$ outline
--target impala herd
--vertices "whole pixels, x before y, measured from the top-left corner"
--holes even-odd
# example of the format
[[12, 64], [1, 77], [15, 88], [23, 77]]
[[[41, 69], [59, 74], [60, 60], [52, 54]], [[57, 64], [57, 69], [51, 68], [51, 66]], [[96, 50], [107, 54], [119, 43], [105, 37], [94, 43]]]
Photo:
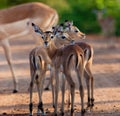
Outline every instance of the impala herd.
[[[76, 26], [74, 26], [72, 21], [70, 21], [66, 20], [63, 24], [57, 25], [53, 27], [51, 31], [43, 31], [39, 26], [35, 24], [30, 22], [29, 24], [38, 35], [39, 33], [41, 45], [38, 46], [31, 50], [30, 54], [29, 55], [30, 73], [31, 79], [29, 87], [30, 96], [29, 111], [29, 116], [33, 115], [32, 109], [33, 110], [32, 96], [33, 92], [33, 87], [36, 83], [39, 100], [37, 115], [43, 114], [41, 115], [44, 116], [45, 114], [43, 106], [42, 95], [44, 89], [43, 87], [46, 74], [47, 71], [50, 71], [50, 79], [48, 84], [45, 88], [46, 90], [50, 88], [49, 87], [51, 84], [52, 92], [52, 104], [54, 109], [54, 113], [53, 115], [57, 116], [58, 97], [60, 81], [58, 80], [61, 79], [62, 89], [62, 96], [61, 115], [63, 116], [64, 114], [64, 105], [65, 89], [66, 83], [67, 81], [69, 94], [68, 101], [68, 105], [69, 107], [71, 103], [71, 110], [70, 115], [72, 116], [74, 115], [74, 111], [75, 89], [75, 78], [77, 78], [72, 76], [72, 70], [74, 70], [77, 76], [78, 81], [79, 85], [79, 91], [81, 103], [81, 116], [84, 116], [87, 109], [92, 109], [94, 105], [94, 80], [91, 69], [92, 68], [93, 54], [93, 50], [92, 46], [84, 42], [80, 42], [79, 43], [80, 39], [85, 39], [85, 34], [80, 31]], [[85, 108], [84, 97], [84, 84], [83, 86], [84, 77], [86, 82], [87, 88], [87, 97], [88, 99], [87, 104], [87, 108]], [[17, 91], [17, 85], [14, 74], [11, 64], [10, 64], [13, 75], [14, 85], [14, 91], [12, 92], [16, 93]]]
[[[59, 78], [63, 79], [62, 80], [62, 100], [61, 115], [64, 115], [64, 106], [65, 86], [65, 82], [66, 80], [69, 86], [69, 95], [70, 93], [68, 100], [70, 105], [70, 101], [71, 103], [71, 116], [73, 116], [74, 110], [75, 89], [75, 85], [74, 78], [76, 77], [73, 77], [71, 72], [73, 69], [76, 73], [79, 84], [79, 89], [81, 101], [81, 115], [84, 116], [86, 110], [85, 111], [84, 100], [84, 89], [83, 82], [85, 77], [87, 88], [87, 93], [88, 97], [87, 108], [85, 109], [91, 109], [94, 105], [94, 93], [93, 89], [94, 85], [94, 81], [91, 69], [93, 58], [93, 48], [89, 45], [87, 43], [81, 42], [76, 42], [75, 40], [83, 39], [85, 38], [85, 34], [79, 31], [79, 29], [75, 26], [74, 26], [72, 21], [65, 21], [64, 24], [57, 25], [51, 29], [53, 30], [51, 31], [45, 31], [45, 32], [41, 29], [36, 24], [32, 23], [32, 26], [35, 32], [39, 34], [41, 39], [43, 40], [43, 46], [38, 46], [31, 51], [29, 55], [30, 67], [31, 77], [31, 81], [29, 86], [30, 96], [30, 101], [29, 108], [30, 114], [28, 115], [32, 116], [33, 103], [32, 102], [32, 95], [34, 83], [36, 83], [39, 98], [38, 109], [37, 113], [39, 116], [41, 112], [43, 116], [44, 114], [45, 116], [43, 107], [42, 96], [43, 88], [45, 77], [46, 71], [50, 70], [50, 79], [48, 84], [45, 89], [49, 89], [49, 86], [51, 83], [52, 91], [53, 102], [54, 114], [56, 116], [57, 114], [58, 94], [59, 90], [59, 83], [60, 85]], [[60, 78], [60, 73], [62, 74]], [[70, 98], [71, 95], [71, 100]]]
[[[58, 25], [57, 24], [59, 18], [57, 12], [53, 9], [41, 3], [37, 2], [29, 3], [17, 6], [0, 11], [0, 44], [4, 49], [7, 61], [9, 65], [12, 75], [14, 88], [12, 93], [16, 93], [18, 90], [17, 77], [16, 79], [15, 73], [12, 62], [12, 58], [10, 47], [9, 40], [13, 38], [17, 38], [29, 34], [33, 35], [32, 31], [35, 31], [40, 37], [39, 41], [40, 45], [31, 50], [29, 55], [30, 73], [31, 79], [29, 87], [30, 96], [29, 111], [29, 116], [33, 115], [32, 109], [33, 109], [32, 97], [34, 84], [36, 84], [39, 98], [38, 109], [37, 114], [44, 116], [45, 114], [43, 106], [42, 95], [43, 91], [43, 87], [46, 74], [47, 71], [50, 71], [50, 79], [48, 84], [45, 89], [49, 89], [50, 84], [51, 85], [52, 91], [52, 98], [53, 102], [54, 114], [53, 115], [57, 116], [58, 95], [60, 82], [59, 79], [61, 79], [62, 89], [62, 96], [61, 115], [64, 115], [64, 105], [65, 89], [66, 83], [68, 86], [68, 107], [71, 103], [71, 116], [75, 115], [74, 114], [75, 87], [75, 77], [71, 74], [73, 69], [76, 73], [79, 85], [79, 91], [81, 102], [81, 115], [84, 116], [86, 110], [87, 109], [91, 110], [94, 105], [94, 80], [91, 69], [92, 65], [93, 57], [93, 50], [92, 46], [84, 42], [76, 42], [86, 38], [85, 33], [83, 33], [75, 26], [74, 26], [72, 21], [66, 21], [62, 24]], [[87, 88], [87, 95], [88, 99], [87, 104], [87, 108], [85, 110], [84, 101], [84, 88], [83, 83], [85, 77]], [[51, 31], [44, 31], [50, 29], [52, 26]], [[52, 27], [54, 25], [57, 26]]]

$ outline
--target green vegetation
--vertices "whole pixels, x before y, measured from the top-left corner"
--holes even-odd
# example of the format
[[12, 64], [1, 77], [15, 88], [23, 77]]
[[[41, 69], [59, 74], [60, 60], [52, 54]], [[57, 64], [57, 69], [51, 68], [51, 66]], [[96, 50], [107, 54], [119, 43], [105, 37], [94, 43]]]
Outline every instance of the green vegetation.
[[59, 15], [60, 19], [59, 23], [60, 23], [67, 19], [68, 20], [73, 20], [75, 25], [79, 27], [80, 30], [86, 33], [98, 33], [100, 32], [100, 28], [98, 23], [96, 19], [96, 15], [92, 12], [96, 9], [100, 10], [102, 9], [106, 9], [106, 13], [104, 15], [105, 17], [110, 15], [111, 16], [115, 18], [116, 22], [116, 35], [120, 35], [120, 28], [119, 30], [120, 24], [120, 17], [119, 13], [120, 9], [120, 0], [0, 0], [0, 8], [6, 8], [15, 5], [28, 2], [32, 2], [36, 1], [37, 2], [41, 2], [46, 4], [52, 7], [57, 10], [57, 11]]

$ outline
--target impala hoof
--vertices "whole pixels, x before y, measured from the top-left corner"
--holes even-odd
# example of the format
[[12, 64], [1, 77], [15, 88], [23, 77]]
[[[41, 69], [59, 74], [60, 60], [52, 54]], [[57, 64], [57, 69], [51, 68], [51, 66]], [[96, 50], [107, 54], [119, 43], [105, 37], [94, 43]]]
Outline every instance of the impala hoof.
[[29, 114], [29, 116], [34, 116], [31, 114]]
[[84, 115], [86, 111], [84, 108], [81, 112], [81, 115], [84, 116]]
[[64, 112], [61, 112], [61, 116], [64, 116]]
[[47, 86], [44, 90], [48, 91], [49, 90], [50, 90]]
[[45, 114], [43, 111], [42, 116], [46, 116], [46, 112]]
[[18, 92], [15, 88], [15, 90], [13, 90], [13, 93], [17, 93]]
[[55, 105], [53, 105], [54, 110], [55, 109]]
[[42, 112], [37, 112], [37, 116], [46, 116], [46, 113], [44, 112], [40, 113]]

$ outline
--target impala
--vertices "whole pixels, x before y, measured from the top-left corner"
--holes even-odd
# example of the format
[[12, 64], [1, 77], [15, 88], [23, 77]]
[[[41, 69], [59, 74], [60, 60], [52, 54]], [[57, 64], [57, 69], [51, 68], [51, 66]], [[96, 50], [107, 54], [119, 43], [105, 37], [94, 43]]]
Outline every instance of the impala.
[[[86, 80], [87, 89], [88, 95], [88, 99], [87, 108], [91, 107], [89, 108], [91, 109], [94, 105], [94, 80], [93, 75], [91, 69], [92, 68], [93, 56], [94, 52], [93, 51], [93, 47], [90, 45], [84, 42], [75, 42], [75, 44], [79, 46], [83, 49], [85, 58], [85, 68], [84, 72], [85, 76], [84, 76]], [[65, 26], [64, 31], [68, 33], [70, 36], [74, 37], [74, 41], [76, 37], [77, 41], [80, 37], [80, 35], [79, 37], [77, 33], [79, 32], [79, 31], [76, 26], [73, 26], [73, 22], [69, 21], [66, 20], [64, 24]], [[87, 49], [87, 53], [86, 51]]]
[[[9, 42], [10, 39], [15, 38], [21, 37], [26, 35], [31, 34], [31, 30], [28, 28], [27, 24], [29, 24], [28, 22], [34, 21], [37, 24], [44, 30], [50, 29], [53, 25], [56, 25], [58, 21], [58, 15], [56, 11], [49, 7], [41, 3], [35, 2], [31, 2], [33, 3], [28, 3], [16, 6], [6, 9], [0, 10], [0, 43], [4, 49], [5, 55], [9, 66], [12, 74], [13, 82], [14, 86], [13, 93], [16, 93], [18, 90], [17, 84], [17, 80], [14, 71], [15, 73], [15, 71], [12, 64], [12, 59], [10, 47]], [[20, 15], [17, 15], [18, 14]]]
[[[32, 116], [32, 109], [33, 105], [32, 101], [32, 97], [34, 82], [36, 83], [37, 87], [37, 88], [39, 99], [38, 109], [37, 114], [41, 114], [40, 113], [41, 110], [44, 115], [44, 112], [42, 98], [43, 86], [45, 75], [47, 70], [50, 70], [51, 67], [52, 70], [52, 64], [51, 60], [48, 55], [46, 49], [43, 47], [39, 46], [35, 48], [30, 52], [29, 57], [30, 66], [31, 80], [29, 89], [30, 93], [30, 105], [29, 103], [30, 116]], [[50, 68], [49, 67], [50, 64]]]
[[115, 21], [114, 17], [109, 15], [107, 16], [108, 15], [105, 16], [106, 13], [107, 15], [108, 10], [107, 12], [107, 9], [103, 9], [101, 10], [94, 10], [92, 11], [96, 14], [96, 18], [101, 29], [102, 35], [108, 38], [116, 36], [115, 35]]
[[[51, 36], [47, 36], [47, 38], [43, 38], [44, 43], [46, 44], [46, 48], [48, 52], [49, 57], [52, 59], [52, 62], [55, 68], [55, 76], [54, 74], [56, 82], [55, 91], [55, 110], [54, 112], [56, 116], [57, 114], [57, 105], [58, 95], [59, 79], [59, 74], [61, 69], [70, 86], [71, 94], [71, 115], [73, 115], [74, 109], [74, 104], [75, 88], [75, 84], [71, 75], [71, 69], [73, 69], [73, 67], [74, 67], [77, 74], [77, 76], [79, 83], [79, 88], [81, 100], [81, 114], [83, 115], [85, 111], [84, 108], [84, 94], [83, 81], [84, 65], [84, 53], [83, 51], [79, 46], [75, 45], [67, 45], [64, 47], [58, 49], [55, 44], [55, 42], [53, 38], [52, 41], [50, 37]], [[71, 65], [72, 62], [75, 65], [72, 67], [71, 67], [70, 63]], [[64, 112], [61, 113], [64, 114]], [[49, 33], [47, 34], [49, 35]]]

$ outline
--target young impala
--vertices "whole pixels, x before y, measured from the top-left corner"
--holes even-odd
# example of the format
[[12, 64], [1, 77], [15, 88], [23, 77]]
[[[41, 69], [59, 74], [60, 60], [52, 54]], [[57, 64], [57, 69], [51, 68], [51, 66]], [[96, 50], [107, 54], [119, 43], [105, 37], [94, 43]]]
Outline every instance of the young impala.
[[34, 82], [36, 83], [37, 87], [38, 94], [39, 98], [38, 110], [37, 114], [41, 114], [40, 113], [41, 110], [44, 115], [44, 113], [42, 99], [42, 94], [44, 81], [45, 75], [47, 70], [49, 70], [49, 64], [51, 69], [52, 69], [52, 64], [51, 60], [48, 55], [46, 49], [43, 47], [39, 46], [35, 48], [30, 52], [29, 57], [30, 66], [31, 80], [29, 89], [30, 93], [30, 105], [29, 103], [30, 116], [32, 116], [32, 105], [33, 107], [32, 100], [32, 95]]
[[[35, 48], [31, 51], [29, 56], [30, 64], [31, 79], [30, 86], [29, 91], [30, 89], [30, 103], [29, 105], [30, 115], [32, 115], [32, 91], [34, 83], [34, 81], [36, 82], [39, 98], [38, 110], [38, 114], [39, 114], [41, 110], [44, 115], [44, 113], [42, 99], [42, 95], [44, 80], [45, 74], [48, 69], [48, 65], [49, 67], [49, 69], [51, 73], [51, 77], [53, 75], [52, 73], [54, 69], [53, 64], [52, 66], [51, 60], [48, 55], [48, 53], [44, 47], [41, 47], [39, 46]], [[35, 32], [41, 33], [40, 34], [42, 38], [47, 38], [49, 34], [50, 39], [51, 38], [55, 36], [50, 32], [48, 31], [44, 32], [37, 26], [33, 23], [32, 24], [33, 28], [34, 27]], [[62, 38], [68, 41], [72, 41], [71, 40], [68, 35], [69, 34], [63, 33], [57, 33], [57, 38]], [[53, 84], [52, 87], [53, 101], [53, 105], [55, 104], [54, 101], [54, 97]], [[60, 46], [62, 45], [63, 41], [64, 40], [59, 41]], [[46, 42], [43, 43], [46, 45]], [[49, 78], [53, 79], [52, 77]]]
[[[86, 81], [88, 96], [88, 101], [87, 105], [88, 105], [87, 107], [89, 108], [90, 106], [90, 110], [94, 105], [94, 90], [93, 92], [94, 84], [94, 80], [91, 69], [92, 68], [93, 56], [94, 52], [93, 54], [93, 47], [90, 45], [84, 42], [75, 42], [75, 44], [79, 46], [83, 49], [85, 56], [90, 56], [87, 58], [85, 57], [85, 70], [84, 72]], [[66, 20], [64, 24], [65, 25], [64, 27], [64, 31], [68, 33], [70, 36], [74, 37], [74, 41], [76, 37], [77, 40], [80, 38], [77, 33], [79, 32], [79, 28], [78, 30], [77, 27], [73, 25], [73, 22], [69, 21]], [[88, 52], [85, 51], [87, 50]], [[87, 54], [89, 55], [86, 55]]]

